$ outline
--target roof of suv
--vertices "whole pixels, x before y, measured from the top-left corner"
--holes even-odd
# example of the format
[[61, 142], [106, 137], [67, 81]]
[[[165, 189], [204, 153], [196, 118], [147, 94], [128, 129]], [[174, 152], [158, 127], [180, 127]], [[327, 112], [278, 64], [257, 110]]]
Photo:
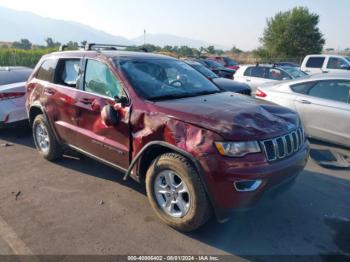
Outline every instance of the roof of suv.
[[77, 50], [79, 51], [69, 51], [55, 52], [48, 55], [49, 57], [51, 56], [66, 57], [77, 57], [83, 56], [87, 54], [93, 54], [93, 53], [102, 55], [109, 58], [122, 57], [134, 58], [143, 59], [174, 59], [174, 58], [167, 56], [158, 54], [143, 52], [136, 52], [119, 50], [115, 50], [111, 51], [112, 50], [104, 51], [106, 50], [96, 51], [97, 50], [89, 51], [81, 51]]

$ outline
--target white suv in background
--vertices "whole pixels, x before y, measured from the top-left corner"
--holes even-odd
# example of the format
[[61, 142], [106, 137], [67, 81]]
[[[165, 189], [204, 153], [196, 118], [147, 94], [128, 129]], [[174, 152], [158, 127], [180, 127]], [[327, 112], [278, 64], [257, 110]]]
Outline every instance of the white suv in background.
[[294, 79], [306, 76], [307, 74], [301, 71], [299, 68], [287, 66], [277, 66], [269, 64], [259, 64], [255, 65], [245, 65], [241, 66], [237, 71], [234, 76], [234, 80], [240, 82], [248, 84], [252, 90], [253, 95], [259, 86], [268, 82], [271, 82]]
[[333, 72], [337, 72], [346, 70], [350, 70], [350, 57], [345, 56], [333, 55], [309, 55], [304, 58], [302, 65], [300, 69], [307, 73], [312, 75], [313, 74], [324, 73]]

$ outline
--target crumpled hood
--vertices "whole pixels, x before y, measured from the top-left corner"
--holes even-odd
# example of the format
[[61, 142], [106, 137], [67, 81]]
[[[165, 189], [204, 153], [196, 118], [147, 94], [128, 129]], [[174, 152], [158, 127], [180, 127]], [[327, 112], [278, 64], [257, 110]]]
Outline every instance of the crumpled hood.
[[227, 140], [235, 141], [262, 140], [282, 135], [287, 133], [295, 129], [299, 126], [299, 118], [296, 113], [286, 108], [267, 102], [229, 92], [225, 92], [211, 95], [163, 101], [155, 103], [157, 110], [166, 114], [170, 117], [208, 129], [217, 133]]

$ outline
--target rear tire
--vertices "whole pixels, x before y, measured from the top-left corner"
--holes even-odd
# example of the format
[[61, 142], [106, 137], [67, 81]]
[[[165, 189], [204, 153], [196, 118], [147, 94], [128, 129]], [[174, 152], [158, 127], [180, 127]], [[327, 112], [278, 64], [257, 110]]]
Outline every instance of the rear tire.
[[204, 225], [209, 220], [212, 215], [212, 209], [203, 185], [196, 171], [189, 160], [179, 154], [171, 153], [167, 153], [154, 160], [147, 172], [146, 177], [146, 186], [148, 199], [152, 207], [158, 216], [168, 225], [180, 231], [187, 232], [195, 230]]
[[37, 148], [40, 154], [41, 155], [46, 159], [50, 161], [52, 161], [62, 157], [63, 151], [61, 146], [55, 137], [48, 124], [44, 116], [42, 115], [37, 115], [34, 121], [32, 129], [33, 131], [33, 136], [36, 148]]

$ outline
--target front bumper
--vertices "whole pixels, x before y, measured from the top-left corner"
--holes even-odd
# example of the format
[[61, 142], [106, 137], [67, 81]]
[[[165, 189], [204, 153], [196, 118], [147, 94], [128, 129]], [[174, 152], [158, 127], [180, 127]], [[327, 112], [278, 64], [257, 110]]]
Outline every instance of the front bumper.
[[[252, 207], [261, 199], [266, 192], [275, 189], [280, 189], [282, 185], [291, 184], [305, 167], [309, 156], [309, 143], [305, 143], [303, 147], [296, 153], [290, 157], [274, 163], [268, 163], [262, 155], [251, 156], [246, 159], [241, 159], [223, 158], [220, 156], [213, 156], [202, 158], [201, 161], [209, 195], [219, 221], [223, 221], [227, 220], [232, 209], [243, 209]], [[235, 188], [235, 182], [239, 181], [261, 181], [256, 189], [252, 191], [245, 192], [240, 191]]]

